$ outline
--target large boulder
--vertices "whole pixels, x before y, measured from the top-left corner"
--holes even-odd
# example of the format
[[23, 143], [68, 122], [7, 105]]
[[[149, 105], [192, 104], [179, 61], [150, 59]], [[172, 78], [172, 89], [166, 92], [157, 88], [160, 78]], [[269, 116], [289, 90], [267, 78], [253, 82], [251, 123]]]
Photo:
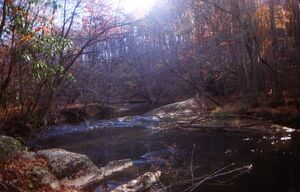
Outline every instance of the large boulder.
[[42, 150], [37, 152], [37, 155], [44, 158], [48, 161], [48, 165], [50, 170], [59, 181], [63, 185], [78, 188], [82, 188], [89, 185], [102, 181], [106, 177], [108, 177], [117, 172], [123, 171], [125, 169], [133, 165], [133, 162], [130, 160], [126, 160], [112, 161], [108, 163], [108, 165], [99, 169], [87, 156], [82, 154], [74, 153], [61, 149], [50, 149], [48, 150]]
[[49, 167], [41, 166], [34, 166], [29, 173], [30, 177], [34, 180], [41, 185], [48, 186], [53, 189], [56, 190], [57, 190], [60, 188], [60, 184], [57, 178], [53, 175], [48, 168]]
[[68, 186], [80, 187], [87, 184], [96, 176], [102, 174], [99, 170], [86, 155], [75, 153], [69, 152], [65, 150], [61, 149], [52, 149], [39, 151], [36, 154], [44, 158], [48, 161], [48, 165], [51, 171], [54, 175], [60, 182], [62, 184]]
[[111, 177], [114, 173], [119, 172], [133, 165], [133, 163], [130, 159], [109, 162], [107, 166], [99, 168], [85, 155], [71, 152], [61, 149], [55, 149], [43, 150], [35, 152], [29, 152], [25, 151], [23, 146], [19, 142], [13, 138], [5, 136], [0, 136], [0, 161], [5, 165], [17, 167], [18, 166], [22, 169], [20, 173], [31, 181], [25, 186], [33, 187], [37, 184], [50, 187], [55, 190], [59, 189], [63, 186], [80, 189], [93, 184], [96, 184], [107, 178]]
[[[0, 136], [0, 141], [1, 157], [6, 160], [3, 164], [3, 170], [0, 170], [0, 176], [3, 174], [8, 174], [9, 170], [16, 169], [12, 171], [18, 174], [13, 175], [13, 177], [7, 177], [3, 182], [5, 187], [9, 186], [10, 183], [20, 180], [23, 182], [14, 184], [21, 189], [33, 191], [37, 189], [53, 190], [66, 191], [66, 189], [76, 189], [81, 190], [90, 186], [96, 186], [116, 177], [115, 173], [122, 172], [133, 165], [133, 161], [129, 159], [113, 161], [109, 162], [105, 167], [98, 168], [86, 155], [71, 152], [61, 149], [55, 149], [43, 150], [35, 152], [28, 152], [23, 150], [24, 148], [18, 141], [10, 137]], [[147, 173], [139, 178], [127, 184], [115, 189], [117, 191], [124, 189], [124, 191], [131, 191], [130, 188], [134, 191], [138, 191], [146, 189], [156, 181], [156, 178], [160, 176], [160, 172], [158, 173]], [[19, 152], [15, 155], [10, 155], [15, 152]], [[0, 185], [0, 191], [2, 189]]]

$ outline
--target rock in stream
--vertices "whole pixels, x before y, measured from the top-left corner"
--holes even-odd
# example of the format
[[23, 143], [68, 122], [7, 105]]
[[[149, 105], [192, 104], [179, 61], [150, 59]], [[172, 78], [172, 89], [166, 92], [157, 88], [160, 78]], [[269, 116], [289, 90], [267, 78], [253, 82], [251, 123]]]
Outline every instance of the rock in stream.
[[[63, 191], [62, 187], [69, 187], [79, 190], [92, 185], [96, 185], [113, 177], [115, 173], [121, 172], [134, 165], [133, 161], [129, 159], [111, 161], [104, 167], [99, 168], [85, 155], [71, 152], [61, 149], [54, 149], [42, 150], [35, 152], [20, 151], [20, 143], [14, 139], [6, 136], [0, 136], [0, 147], [1, 151], [0, 154], [5, 154], [8, 159], [12, 162], [19, 158], [18, 163], [24, 164], [24, 167], [28, 162], [33, 163], [33, 167], [25, 171], [26, 176], [31, 180], [38, 182], [39, 184], [47, 186], [55, 190]], [[118, 186], [115, 191], [121, 192], [124, 187], [124, 192], [130, 185], [131, 191], [139, 191], [147, 188], [155, 182], [156, 178], [160, 176], [160, 173], [150, 173], [150, 172], [136, 179], [137, 182], [130, 182], [126, 185]], [[40, 163], [35, 166], [33, 162], [45, 162], [44, 164]], [[13, 181], [4, 181], [4, 183], [9, 183]], [[13, 144], [18, 147], [12, 147], [11, 144]], [[14, 156], [17, 152], [18, 156]], [[29, 186], [33, 188], [33, 184]]]

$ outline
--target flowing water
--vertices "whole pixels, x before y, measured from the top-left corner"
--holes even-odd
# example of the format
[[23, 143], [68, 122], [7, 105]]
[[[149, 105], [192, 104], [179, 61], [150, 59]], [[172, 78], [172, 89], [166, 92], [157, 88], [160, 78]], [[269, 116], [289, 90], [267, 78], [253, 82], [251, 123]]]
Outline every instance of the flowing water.
[[230, 174], [210, 180], [197, 187], [194, 191], [250, 191], [254, 192], [259, 191], [270, 191], [275, 192], [284, 191], [295, 192], [300, 191], [300, 164], [299, 133], [275, 133], [273, 134], [261, 132], [228, 132], [190, 131], [174, 129], [166, 129], [162, 130], [158, 129], [160, 121], [157, 117], [151, 116], [134, 116], [110, 120], [94, 121], [90, 121], [75, 125], [63, 125], [50, 127], [39, 143], [40, 147], [45, 148], [63, 148], [70, 151], [86, 154], [98, 167], [103, 166], [112, 160], [116, 160], [129, 158], [135, 161], [135, 169], [129, 173], [123, 175], [123, 180], [129, 180], [139, 175], [144, 171], [148, 169], [161, 169], [163, 173], [161, 182], [165, 185], [173, 185], [170, 191], [182, 191], [190, 185], [176, 185], [181, 180], [195, 178], [208, 174], [226, 167], [228, 171], [247, 166], [252, 168], [249, 172], [238, 175], [236, 174]]

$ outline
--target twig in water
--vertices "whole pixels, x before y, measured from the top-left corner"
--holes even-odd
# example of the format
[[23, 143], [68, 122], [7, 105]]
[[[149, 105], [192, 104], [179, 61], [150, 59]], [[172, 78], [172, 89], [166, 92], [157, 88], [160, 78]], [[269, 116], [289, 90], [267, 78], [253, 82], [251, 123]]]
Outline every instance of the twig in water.
[[191, 166], [190, 170], [191, 168], [191, 173], [192, 183], [194, 186], [194, 170], [193, 166], [194, 152], [196, 144], [193, 145], [191, 160]]
[[[238, 168], [224, 172], [221, 171], [223, 171], [230, 167], [234, 165], [234, 163], [232, 164], [227, 166], [213, 173], [208, 175], [209, 176], [195, 178], [194, 181], [199, 181], [199, 182], [186, 189], [185, 191], [192, 191], [194, 190], [206, 181], [222, 176], [227, 175], [241, 171], [241, 172], [236, 175], [230, 179], [228, 180], [230, 181], [237, 177], [238, 176], [244, 173], [249, 172], [253, 167], [251, 163], [250, 165]], [[225, 183], [224, 181], [223, 184]]]
[[[216, 174], [234, 165], [234, 163], [231, 164], [226, 166], [219, 170], [214, 172], [201, 177], [198, 177], [197, 180], [201, 179], [206, 180], [206, 178], [207, 178]], [[192, 184], [192, 186], [188, 188], [185, 190], [184, 191], [184, 192], [189, 190], [194, 187], [193, 186]], [[199, 186], [201, 184], [200, 182]]]
[[239, 176], [245, 173], [247, 173], [251, 170], [249, 169], [247, 170], [246, 170], [234, 176], [229, 179], [222, 182], [221, 183], [221, 184], [225, 184], [233, 180]]
[[89, 120], [88, 120], [84, 117], [83, 117], [85, 124], [88, 130], [90, 129], [90, 124]]
[[[166, 186], [161, 182], [160, 177], [155, 174], [154, 173], [156, 181], [164, 188], [162, 189], [167, 189], [165, 190], [169, 191], [167, 186]], [[154, 163], [151, 163], [151, 166], [156, 172], [160, 170], [155, 166], [155, 164]], [[148, 153], [151, 153], [150, 144], [147, 144], [146, 146], [148, 149]]]

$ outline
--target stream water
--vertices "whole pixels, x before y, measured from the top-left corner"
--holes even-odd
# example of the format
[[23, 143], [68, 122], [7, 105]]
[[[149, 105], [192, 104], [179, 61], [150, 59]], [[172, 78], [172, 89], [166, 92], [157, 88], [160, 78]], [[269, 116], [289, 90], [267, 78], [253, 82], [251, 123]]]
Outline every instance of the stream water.
[[268, 134], [260, 132], [229, 132], [189, 131], [174, 129], [173, 128], [162, 130], [158, 129], [160, 121], [157, 117], [149, 116], [133, 116], [108, 120], [84, 122], [76, 125], [62, 125], [50, 127], [39, 143], [40, 148], [62, 148], [71, 151], [85, 154], [92, 159], [93, 162], [100, 167], [108, 163], [109, 161], [129, 158], [135, 161], [135, 168], [124, 175], [122, 181], [115, 181], [120, 183], [131, 179], [143, 173], [143, 171], [150, 169], [161, 169], [163, 173], [161, 182], [166, 185], [172, 185], [171, 191], [183, 191], [188, 185], [173, 185], [180, 182], [182, 179], [189, 179], [193, 176], [195, 178], [208, 174], [228, 166], [228, 171], [241, 167], [250, 165], [254, 167], [249, 172], [239, 175], [231, 174], [205, 182], [193, 191], [265, 191], [270, 191], [275, 192], [284, 191], [295, 192], [300, 191], [300, 164], [299, 133], [284, 133]]

